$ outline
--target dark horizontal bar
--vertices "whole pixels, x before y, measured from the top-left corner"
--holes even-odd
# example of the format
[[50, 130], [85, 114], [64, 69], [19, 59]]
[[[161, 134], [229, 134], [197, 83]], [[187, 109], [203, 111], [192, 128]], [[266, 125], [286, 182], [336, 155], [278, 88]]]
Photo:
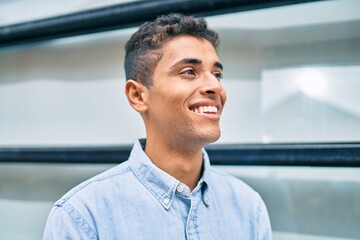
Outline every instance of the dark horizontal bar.
[[121, 4], [90, 10], [65, 15], [0, 27], [0, 47], [4, 47], [53, 39], [91, 33], [106, 31], [125, 28], [136, 26], [143, 22], [151, 20], [160, 15], [172, 12], [178, 12], [200, 16], [208, 16], [217, 14], [241, 11], [264, 8], [309, 2], [318, 1], [320, 0], [195, 0], [153, 0], [151, 1], [140, 1]]
[[[360, 167], [360, 143], [346, 144], [334, 144], [329, 143], [325, 144], [253, 144], [249, 145], [235, 144], [223, 144], [211, 145], [206, 148], [213, 165], [245, 165], [284, 166], [306, 166], [351, 167]], [[13, 163], [89, 163], [94, 164], [109, 163], [116, 164], [127, 160], [131, 150], [131, 145], [126, 146], [112, 147], [98, 147], [36, 148], [0, 148], [0, 162]]]
[[360, 143], [348, 144], [329, 144], [291, 144], [247, 145], [215, 145], [208, 149], [207, 149], [213, 165], [258, 165], [281, 166], [311, 166], [344, 167], [360, 167]]

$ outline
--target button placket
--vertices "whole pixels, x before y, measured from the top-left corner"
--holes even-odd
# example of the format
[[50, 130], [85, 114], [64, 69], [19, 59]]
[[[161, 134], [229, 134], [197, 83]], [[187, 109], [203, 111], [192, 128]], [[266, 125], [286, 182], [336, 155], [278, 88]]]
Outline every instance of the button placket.
[[189, 212], [187, 221], [186, 230], [187, 239], [196, 239], [197, 237], [197, 232], [196, 228], [198, 227], [197, 222], [198, 206], [200, 202], [199, 195], [195, 194], [192, 193], [191, 196], [191, 200], [190, 198], [191, 204], [190, 210]]
[[192, 228], [194, 227], [193, 219], [192, 221], [190, 218], [189, 223], [189, 227]]

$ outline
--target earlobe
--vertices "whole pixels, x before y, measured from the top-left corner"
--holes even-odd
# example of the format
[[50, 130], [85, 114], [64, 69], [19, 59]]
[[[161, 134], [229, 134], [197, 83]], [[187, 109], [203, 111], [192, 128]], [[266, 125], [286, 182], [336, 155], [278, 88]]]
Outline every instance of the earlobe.
[[131, 80], [127, 80], [125, 87], [125, 93], [127, 97], [129, 103], [136, 111], [140, 113], [144, 113], [147, 109], [147, 99], [148, 89], [142, 84], [134, 80], [130, 79]]

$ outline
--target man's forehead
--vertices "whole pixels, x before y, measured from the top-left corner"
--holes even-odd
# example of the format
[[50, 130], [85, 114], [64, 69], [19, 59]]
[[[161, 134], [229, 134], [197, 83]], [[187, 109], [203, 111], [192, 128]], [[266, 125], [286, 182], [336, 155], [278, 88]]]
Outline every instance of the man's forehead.
[[198, 46], [212, 48], [214, 52], [215, 50], [211, 43], [207, 40], [203, 38], [186, 35], [181, 35], [183, 36], [179, 36], [172, 38], [171, 38], [163, 42], [163, 47], [162, 47], [165, 51], [170, 50], [175, 50], [182, 49], [184, 50], [192, 48], [197, 48]]
[[214, 65], [222, 69], [222, 64], [221, 64], [216, 51], [210, 42], [205, 39], [189, 36], [181, 36], [170, 40], [165, 43], [163, 47], [163, 58], [167, 58], [166, 59], [170, 65], [181, 64], [209, 64]]

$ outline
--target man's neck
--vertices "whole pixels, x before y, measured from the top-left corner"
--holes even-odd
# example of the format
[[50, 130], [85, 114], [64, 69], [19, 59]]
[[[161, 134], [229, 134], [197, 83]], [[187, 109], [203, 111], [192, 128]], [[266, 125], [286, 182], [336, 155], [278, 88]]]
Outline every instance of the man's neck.
[[172, 145], [162, 141], [158, 139], [154, 139], [148, 138], [146, 142], [145, 152], [153, 163], [158, 167], [169, 174], [189, 187], [191, 191], [195, 188], [199, 180], [201, 175], [202, 163], [202, 149], [201, 147], [197, 149], [182, 148], [178, 145]]

